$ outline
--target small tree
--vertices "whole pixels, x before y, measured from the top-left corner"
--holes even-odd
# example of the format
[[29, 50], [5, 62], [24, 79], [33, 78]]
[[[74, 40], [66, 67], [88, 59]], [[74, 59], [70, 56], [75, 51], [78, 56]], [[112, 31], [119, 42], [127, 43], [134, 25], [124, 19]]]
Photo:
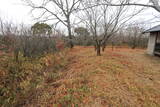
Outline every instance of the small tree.
[[47, 36], [51, 37], [50, 36], [52, 32], [52, 29], [48, 24], [44, 23], [35, 23], [31, 28], [32, 31], [34, 35]]
[[140, 48], [141, 43], [143, 40], [142, 41], [143, 37], [143, 36], [142, 32], [145, 31], [141, 28], [137, 26], [131, 26], [127, 28], [126, 29], [126, 34], [128, 37], [128, 44], [132, 47], [130, 48], [134, 49], [139, 46]]
[[83, 27], [77, 27], [79, 28], [75, 28], [74, 32], [79, 36], [86, 36], [84, 37], [89, 36], [89, 33], [87, 29]]
[[84, 46], [89, 45], [90, 45], [92, 41], [90, 35], [89, 31], [87, 31], [89, 30], [83, 27], [78, 27], [74, 29], [75, 34], [76, 33], [75, 37], [77, 42], [78, 42], [78, 45], [86, 45]]

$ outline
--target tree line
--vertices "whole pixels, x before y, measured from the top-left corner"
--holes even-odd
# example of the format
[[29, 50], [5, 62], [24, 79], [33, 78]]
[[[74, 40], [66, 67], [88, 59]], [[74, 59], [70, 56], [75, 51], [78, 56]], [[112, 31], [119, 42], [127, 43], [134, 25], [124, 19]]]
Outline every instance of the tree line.
[[[127, 22], [128, 22], [133, 18], [135, 17], [145, 9], [144, 7], [150, 7], [160, 12], [160, 6], [158, 0], [150, 0], [143, 4], [136, 2], [132, 0], [42, 0], [42, 3], [37, 3], [31, 0], [25, 0], [25, 3], [32, 8], [32, 13], [34, 13], [34, 11], [39, 10], [40, 13], [39, 16], [36, 16], [36, 19], [43, 21], [53, 21], [55, 22], [55, 26], [59, 24], [60, 23], [67, 27], [68, 33], [68, 43], [70, 48], [73, 48], [74, 44], [74, 34], [73, 29], [74, 31], [75, 25], [79, 27], [80, 24], [86, 27], [92, 37], [93, 42], [96, 49], [97, 55], [100, 56], [101, 54], [101, 48], [103, 52], [104, 51], [106, 47], [106, 45], [109, 39], [113, 37], [122, 27], [126, 26]], [[139, 9], [134, 8], [139, 5]]]
[[[55, 44], [56, 41], [50, 36], [53, 35], [52, 29], [53, 31], [53, 26], [47, 25], [46, 22], [53, 21], [54, 29], [58, 26], [64, 25], [67, 29], [67, 33], [58, 33], [62, 35], [62, 40], [66, 46], [72, 48], [76, 45], [84, 45], [91, 46], [89, 45], [95, 46], [95, 49], [98, 56], [100, 56], [102, 51], [104, 51], [107, 45], [112, 43], [117, 44], [121, 42], [119, 41], [116, 42], [117, 38], [121, 38], [118, 35], [123, 32], [123, 38], [125, 38], [124, 42], [133, 48], [143, 44], [143, 47], [146, 47], [147, 41], [146, 36], [139, 32], [139, 31], [143, 32], [139, 26], [134, 26], [126, 28], [128, 25], [129, 21], [145, 10], [144, 6], [145, 7], [149, 7], [153, 8], [159, 12], [159, 2], [156, 0], [151, 0], [145, 4], [141, 4], [128, 0], [84, 0], [41, 0], [42, 2], [37, 3], [31, 0], [23, 0], [27, 6], [31, 6], [31, 12], [34, 14], [38, 9], [39, 15], [36, 14], [35, 18], [39, 23], [34, 24], [31, 29], [26, 28], [20, 29], [15, 26], [13, 27], [9, 23], [5, 29], [9, 31], [4, 31], [4, 27], [1, 19], [1, 33], [3, 35], [13, 35], [11, 34], [20, 35], [24, 36], [18, 36], [18, 41], [25, 41], [18, 45], [14, 47], [24, 46], [19, 49], [15, 49], [15, 54], [17, 50], [23, 50], [22, 54], [23, 53], [28, 53], [23, 56], [30, 56], [32, 55], [27, 55], [37, 49], [25, 49], [23, 48], [35, 47], [27, 45], [26, 44], [40, 44], [39, 46], [48, 44]], [[57, 47], [52, 45], [53, 46], [48, 46], [44, 48], [45, 49]], [[44, 39], [48, 38], [44, 42], [40, 42], [42, 38]], [[135, 6], [140, 6], [141, 8], [136, 9]], [[30, 42], [32, 36], [34, 43]], [[10, 39], [11, 42], [15, 41], [15, 39]], [[5, 44], [9, 44], [8, 40]], [[34, 28], [37, 30], [33, 31], [33, 29]], [[37, 39], [39, 39], [37, 43], [36, 42]], [[33, 50], [30, 53], [29, 50]], [[49, 29], [47, 32], [46, 28]], [[39, 51], [43, 49], [43, 48], [42, 47]], [[7, 32], [9, 34], [4, 34]], [[39, 28], [39, 24], [41, 25]], [[8, 38], [8, 36], [5, 37]], [[36, 36], [36, 40], [35, 39]]]

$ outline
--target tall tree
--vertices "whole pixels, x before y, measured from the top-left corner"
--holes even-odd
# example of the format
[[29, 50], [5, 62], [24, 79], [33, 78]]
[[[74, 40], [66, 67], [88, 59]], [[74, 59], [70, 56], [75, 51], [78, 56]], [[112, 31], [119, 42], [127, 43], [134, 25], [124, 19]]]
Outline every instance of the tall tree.
[[43, 21], [56, 20], [57, 20], [56, 25], [59, 23], [61, 23], [65, 26], [66, 26], [68, 30], [69, 42], [70, 48], [73, 48], [74, 45], [72, 41], [73, 37], [72, 32], [72, 24], [73, 24], [71, 19], [71, 15], [72, 16], [74, 12], [78, 11], [79, 8], [81, 3], [81, 0], [42, 0], [42, 3], [40, 4], [33, 3], [33, 0], [24, 0], [28, 6], [32, 7], [32, 11], [36, 10], [40, 10], [41, 12], [41, 14], [36, 18], [38, 19], [42, 19]]
[[[96, 52], [97, 50], [97, 56], [100, 56], [101, 54], [101, 40], [99, 36], [98, 37], [99, 33], [100, 21], [102, 16], [99, 11], [99, 8], [97, 7], [90, 7], [92, 8], [85, 9], [84, 14], [83, 18], [82, 16], [81, 18], [87, 25], [90, 30], [91, 34], [92, 35], [95, 42]], [[87, 7], [90, 6], [90, 3], [96, 3], [96, 1], [92, 0], [87, 0], [83, 2], [84, 9], [85, 8]]]
[[[144, 9], [136, 10], [128, 15], [127, 13], [129, 9], [128, 7], [123, 6], [113, 7], [115, 8], [105, 5], [98, 5], [102, 2], [98, 1], [92, 0], [86, 0], [83, 5], [86, 9], [84, 13], [85, 15], [81, 18], [88, 26], [89, 29], [90, 27], [90, 32], [91, 32], [95, 42], [96, 52], [97, 50], [97, 56], [100, 56], [101, 54], [101, 47], [103, 51], [105, 49], [105, 45], [109, 38], [111, 38], [119, 29], [120, 28], [125, 25], [126, 21], [127, 22], [143, 10]], [[92, 5], [93, 4], [97, 4], [97, 6], [88, 8], [86, 8]]]
[[158, 0], [148, 0], [144, 2], [146, 3], [137, 3], [140, 1], [128, 0], [98, 0], [102, 2], [98, 4], [99, 5], [95, 4], [89, 7], [92, 7], [100, 5], [115, 6], [138, 6], [149, 7], [154, 9], [159, 12], [160, 12], [160, 1]]

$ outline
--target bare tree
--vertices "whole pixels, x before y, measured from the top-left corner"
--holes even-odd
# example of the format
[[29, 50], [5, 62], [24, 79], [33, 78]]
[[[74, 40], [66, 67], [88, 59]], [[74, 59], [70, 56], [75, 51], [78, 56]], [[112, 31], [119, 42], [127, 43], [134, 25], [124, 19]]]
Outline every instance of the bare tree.
[[120, 6], [120, 7], [114, 10], [111, 10], [114, 12], [110, 13], [111, 15], [108, 14], [109, 10], [109, 9], [113, 9], [108, 7], [109, 6], [103, 5], [105, 6], [102, 6], [103, 17], [102, 24], [103, 33], [102, 46], [102, 50], [103, 52], [106, 46], [106, 43], [110, 37], [112, 37], [119, 29], [120, 25], [121, 17], [126, 10], [127, 9], [123, 7], [125, 6]]
[[73, 37], [72, 32], [72, 24], [73, 24], [71, 19], [71, 15], [72, 16], [74, 12], [78, 11], [79, 8], [81, 3], [81, 0], [42, 0], [42, 4], [36, 4], [32, 2], [34, 1], [28, 0], [24, 0], [28, 6], [32, 7], [32, 13], [35, 10], [41, 10], [41, 14], [36, 18], [38, 19], [42, 19], [42, 21], [57, 20], [56, 25], [59, 23], [61, 23], [67, 27], [68, 31], [69, 40], [70, 48], [74, 48], [72, 47], [74, 46], [72, 41]]
[[0, 17], [0, 30], [2, 35], [4, 35], [4, 23]]
[[[112, 7], [105, 5], [99, 5], [101, 2], [93, 0], [86, 0], [83, 5], [86, 10], [84, 10], [85, 15], [81, 18], [88, 26], [89, 29], [90, 27], [90, 32], [91, 32], [93, 37], [95, 41], [95, 45], [97, 53], [97, 56], [100, 56], [101, 54], [101, 47], [103, 51], [104, 51], [106, 44], [110, 37], [111, 38], [119, 29], [120, 28], [125, 25], [125, 23], [131, 19], [143, 10], [143, 9], [138, 10], [134, 11], [130, 14], [126, 13], [129, 11], [129, 8], [124, 6]], [[91, 5], [93, 5], [89, 3], [97, 4], [98, 6], [94, 7], [86, 8], [89, 7]]]
[[[87, 24], [88, 27], [91, 33], [91, 35], [92, 35], [95, 42], [95, 47], [97, 52], [97, 56], [100, 56], [101, 55], [100, 51], [101, 53], [101, 40], [99, 36], [99, 33], [100, 23], [99, 23], [102, 17], [102, 16], [99, 11], [99, 8], [95, 7], [90, 7], [92, 8], [89, 8], [85, 10], [84, 9], [84, 14], [83, 19], [81, 16], [80, 19], [83, 20], [85, 24]], [[87, 0], [83, 2], [83, 4], [84, 8], [90, 5], [90, 3], [95, 2], [97, 1], [91, 0]]]
[[144, 31], [141, 27], [140, 29], [140, 26], [136, 25], [133, 26], [130, 26], [126, 28], [126, 32], [125, 33], [127, 34], [125, 34], [127, 38], [128, 42], [128, 45], [131, 46], [132, 49], [135, 49], [137, 47], [144, 47], [145, 43], [142, 42], [145, 40], [144, 36], [146, 36], [141, 33]]
[[159, 0], [149, 0], [145, 2], [147, 3], [138, 3], [137, 1], [131, 0], [98, 0], [102, 2], [98, 4], [99, 5], [95, 4], [91, 6], [88, 7], [92, 7], [100, 5], [115, 6], [138, 6], [149, 7], [154, 9], [159, 12], [160, 12], [160, 4]]

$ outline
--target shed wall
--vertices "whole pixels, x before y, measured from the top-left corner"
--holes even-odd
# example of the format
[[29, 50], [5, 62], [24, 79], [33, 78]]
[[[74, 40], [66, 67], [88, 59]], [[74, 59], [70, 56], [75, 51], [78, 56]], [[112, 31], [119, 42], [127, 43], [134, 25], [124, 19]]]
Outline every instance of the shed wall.
[[150, 33], [148, 45], [147, 53], [150, 55], [154, 55], [155, 45], [157, 33]]
[[157, 43], [160, 43], [160, 32], [158, 32], [157, 41]]

